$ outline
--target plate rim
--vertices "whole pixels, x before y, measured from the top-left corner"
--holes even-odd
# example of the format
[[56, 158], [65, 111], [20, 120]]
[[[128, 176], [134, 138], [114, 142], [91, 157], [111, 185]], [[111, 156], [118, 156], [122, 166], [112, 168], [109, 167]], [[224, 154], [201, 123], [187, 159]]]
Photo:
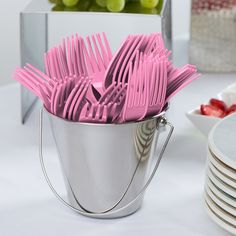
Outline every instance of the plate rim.
[[236, 198], [236, 189], [231, 189], [232, 187], [228, 185], [216, 177], [214, 173], [212, 173], [212, 172], [209, 168], [209, 166], [207, 170], [207, 175], [212, 182], [221, 189], [221, 190], [234, 198]]
[[205, 185], [205, 191], [214, 203], [225, 211], [234, 216], [236, 220], [236, 208], [230, 205], [222, 200], [216, 195], [212, 192], [208, 185]]
[[206, 201], [204, 200], [205, 209], [206, 209], [208, 215], [212, 220], [213, 221], [220, 227], [228, 232], [233, 234], [236, 235], [236, 228], [233, 227], [235, 226], [232, 226], [226, 222], [224, 221], [215, 214], [208, 205]]
[[216, 176], [217, 177], [223, 182], [236, 189], [236, 180], [235, 180], [232, 178], [228, 176], [223, 173], [209, 160], [207, 165]]
[[216, 215], [220, 218], [221, 218], [221, 220], [235, 228], [235, 234], [236, 232], [236, 218], [229, 213], [224, 210], [214, 203], [215, 202], [211, 200], [211, 199], [205, 191], [204, 194], [204, 198], [209, 207], [214, 213]]
[[220, 160], [219, 160], [217, 156], [216, 157], [208, 145], [208, 150], [207, 154], [210, 161], [222, 172], [229, 177], [235, 180], [236, 180], [236, 170], [235, 172], [234, 174], [234, 169], [233, 169], [229, 166], [224, 163]]
[[232, 113], [232, 114], [226, 117], [215, 124], [215, 125], [211, 130], [208, 137], [208, 146], [209, 146], [211, 151], [216, 155], [219, 160], [220, 160], [228, 166], [235, 170], [236, 172], [236, 162], [232, 161], [228, 156], [221, 152], [217, 146], [215, 145], [214, 138], [214, 134], [218, 128], [222, 123], [227, 122], [230, 118], [235, 116], [236, 118], [236, 113]]
[[236, 208], [236, 199], [235, 197], [235, 201], [232, 199], [233, 197], [226, 193], [222, 190], [220, 189], [216, 186], [215, 185], [209, 178], [207, 175], [206, 179], [206, 183], [212, 192], [216, 195], [221, 199], [230, 205]]

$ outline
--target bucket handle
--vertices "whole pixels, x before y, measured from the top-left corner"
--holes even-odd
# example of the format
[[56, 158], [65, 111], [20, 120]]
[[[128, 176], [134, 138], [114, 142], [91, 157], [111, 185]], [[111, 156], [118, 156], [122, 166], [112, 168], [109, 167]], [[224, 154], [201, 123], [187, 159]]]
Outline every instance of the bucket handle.
[[[105, 215], [111, 212], [112, 208], [113, 210], [122, 200], [125, 196], [128, 191], [129, 187], [131, 184], [137, 169], [139, 165], [140, 161], [139, 162], [137, 166], [130, 182], [127, 189], [120, 200], [111, 208], [105, 211], [106, 212], [95, 213], [87, 211], [87, 210], [80, 206], [84, 211], [81, 210], [76, 208], [67, 202], [61, 197], [53, 186], [47, 173], [44, 162], [43, 153], [43, 114], [44, 108], [41, 108], [40, 113], [39, 135], [39, 157], [42, 170], [47, 183], [53, 193], [60, 202], [65, 206], [83, 215], [96, 217], [97, 216]], [[161, 116], [158, 125], [161, 123], [161, 124], [169, 126], [169, 131], [164, 143], [160, 151], [160, 152], [159, 156], [150, 176], [149, 177], [146, 183], [139, 192], [134, 199], [129, 202], [124, 206], [120, 208], [113, 211], [112, 212], [113, 213], [117, 213], [123, 210], [134, 203], [135, 202], [141, 197], [151, 182], [159, 166], [159, 165], [164, 153], [172, 134], [174, 129], [174, 126], [169, 122], [167, 120], [164, 116]], [[141, 161], [142, 157], [140, 157]]]

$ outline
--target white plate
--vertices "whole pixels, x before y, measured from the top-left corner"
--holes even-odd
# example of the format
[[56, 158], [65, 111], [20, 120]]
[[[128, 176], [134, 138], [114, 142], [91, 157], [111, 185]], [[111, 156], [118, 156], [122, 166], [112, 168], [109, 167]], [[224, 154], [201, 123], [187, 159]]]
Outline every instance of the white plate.
[[236, 171], [236, 113], [226, 117], [214, 126], [214, 127], [211, 131], [208, 138], [208, 144], [210, 149], [218, 159]]
[[233, 207], [228, 204], [220, 199], [218, 196], [213, 193], [207, 185], [205, 187], [205, 191], [213, 202], [218, 206], [227, 212], [235, 217], [236, 220], [236, 208]]
[[236, 189], [233, 188], [228, 185], [215, 176], [209, 168], [208, 167], [207, 174], [208, 176], [213, 183], [220, 189], [224, 192], [235, 198], [236, 198]]
[[236, 235], [236, 227], [233, 225], [229, 223], [223, 219], [214, 212], [205, 200], [205, 205], [207, 212], [211, 219], [221, 227], [227, 231], [235, 235]]
[[216, 195], [225, 202], [232, 206], [232, 207], [236, 208], [236, 198], [234, 198], [228, 194], [224, 192], [216, 186], [214, 184], [209, 178], [208, 176], [206, 179], [206, 184], [215, 195]]
[[232, 187], [236, 189], [236, 181], [233, 179], [229, 177], [228, 177], [215, 167], [211, 162], [212, 161], [208, 161], [208, 163], [207, 163], [212, 172], [214, 173], [216, 177], [217, 177], [225, 183]]
[[223, 173], [228, 176], [228, 177], [233, 179], [236, 180], [236, 171], [233, 169], [226, 165], [217, 158], [208, 147], [208, 152], [207, 154], [208, 158], [214, 165], [215, 166]]
[[[214, 126], [217, 122], [221, 121], [222, 119], [214, 117], [206, 116], [200, 114], [200, 106], [193, 109], [186, 113], [186, 115], [191, 122], [193, 123], [196, 128], [200, 130], [202, 134], [203, 134], [207, 137], [210, 131]], [[236, 83], [234, 83], [226, 88], [215, 97], [217, 98], [224, 101], [227, 105], [228, 106], [232, 105], [232, 104], [236, 103]], [[205, 103], [208, 104], [208, 101]]]

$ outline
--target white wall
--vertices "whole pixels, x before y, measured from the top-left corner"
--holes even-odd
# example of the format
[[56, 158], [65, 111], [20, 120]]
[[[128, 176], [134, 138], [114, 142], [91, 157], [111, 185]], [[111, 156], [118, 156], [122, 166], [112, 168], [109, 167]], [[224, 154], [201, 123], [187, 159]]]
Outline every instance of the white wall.
[[[19, 13], [30, 0], [18, 0], [12, 1], [0, 0], [0, 55], [0, 85], [2, 85], [13, 82], [12, 77], [12, 72], [15, 67], [20, 65], [19, 60]], [[178, 37], [188, 36], [190, 4], [190, 0], [173, 0], [173, 32], [174, 38], [180, 38]]]
[[19, 65], [19, 13], [25, 6], [30, 0], [14, 0], [12, 1], [0, 0], [0, 85], [7, 83], [12, 82], [12, 78], [11, 77], [13, 68]]

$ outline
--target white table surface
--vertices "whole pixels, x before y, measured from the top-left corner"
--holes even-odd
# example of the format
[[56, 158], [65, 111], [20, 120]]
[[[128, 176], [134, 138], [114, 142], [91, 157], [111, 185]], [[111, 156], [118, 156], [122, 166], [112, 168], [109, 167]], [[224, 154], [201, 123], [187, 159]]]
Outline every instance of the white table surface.
[[[73, 236], [84, 235], [88, 236], [93, 235], [99, 236], [110, 235], [142, 235], [189, 236], [230, 235], [214, 223], [208, 216], [204, 208], [203, 194], [205, 173], [206, 149], [207, 140], [193, 126], [185, 116], [185, 112], [215, 96], [219, 91], [236, 80], [236, 75], [204, 75], [181, 92], [173, 99], [168, 116], [170, 121], [174, 124], [175, 130], [158, 171], [145, 196], [143, 207], [136, 213], [128, 217], [112, 220], [101, 220], [88, 218], [75, 213], [61, 205], [51, 192], [46, 184], [40, 167], [38, 155], [38, 122], [39, 104], [35, 109], [27, 123], [23, 126], [20, 122], [19, 85], [11, 85], [0, 88], [0, 108], [1, 112], [0, 121], [0, 236]], [[48, 169], [59, 191], [64, 191], [57, 160], [48, 124], [46, 124], [45, 131], [47, 133], [45, 143], [45, 152]], [[179, 43], [175, 52], [180, 55], [187, 55], [183, 47]], [[177, 58], [177, 64], [182, 64], [186, 59], [182, 56]]]

